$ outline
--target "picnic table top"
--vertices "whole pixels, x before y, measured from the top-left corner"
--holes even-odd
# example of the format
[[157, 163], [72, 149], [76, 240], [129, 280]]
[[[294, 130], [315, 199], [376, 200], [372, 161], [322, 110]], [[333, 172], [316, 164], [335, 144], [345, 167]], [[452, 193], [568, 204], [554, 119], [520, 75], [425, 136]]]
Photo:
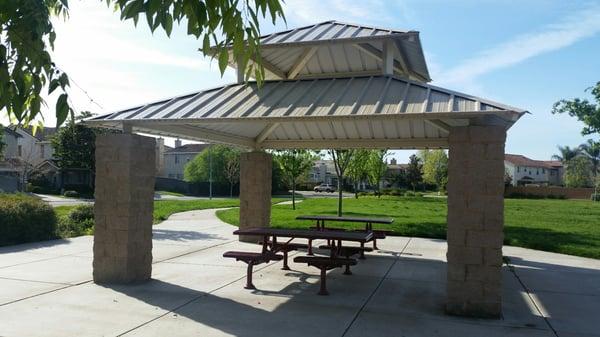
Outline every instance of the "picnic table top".
[[232, 233], [236, 235], [251, 235], [272, 236], [294, 238], [317, 239], [340, 240], [346, 241], [365, 242], [371, 240], [373, 234], [370, 232], [348, 232], [328, 230], [316, 231], [312, 230], [298, 229], [263, 228], [262, 228], [252, 228], [248, 229], [238, 229]]
[[357, 217], [345, 217], [321, 215], [301, 215], [296, 217], [297, 220], [325, 220], [329, 221], [350, 222], [357, 222], [383, 224], [389, 224], [393, 223], [394, 219], [390, 218], [379, 218]]

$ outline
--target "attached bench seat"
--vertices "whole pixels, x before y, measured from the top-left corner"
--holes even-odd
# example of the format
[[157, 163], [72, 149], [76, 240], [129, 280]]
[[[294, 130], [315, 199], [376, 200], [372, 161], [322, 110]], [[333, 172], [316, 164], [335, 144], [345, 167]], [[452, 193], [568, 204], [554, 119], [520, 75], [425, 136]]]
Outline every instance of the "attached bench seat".
[[290, 243], [283, 243], [277, 242], [274, 246], [272, 241], [268, 241], [268, 245], [273, 251], [278, 252], [283, 252], [283, 265], [282, 270], [290, 270], [288, 263], [288, 252], [303, 249], [308, 249], [308, 244], [288, 242]]
[[247, 282], [245, 288], [248, 289], [256, 289], [252, 282], [253, 266], [258, 264], [267, 263], [273, 260], [277, 261], [283, 259], [283, 256], [271, 253], [252, 252], [234, 251], [228, 251], [223, 254], [223, 257], [228, 258], [234, 258], [238, 261], [241, 261], [247, 264]]
[[326, 287], [326, 274], [327, 270], [344, 266], [356, 265], [357, 263], [356, 259], [346, 258], [332, 258], [328, 257], [306, 256], [300, 256], [294, 258], [294, 262], [299, 263], [307, 263], [308, 266], [313, 266], [320, 269], [320, 291], [317, 293], [320, 295], [327, 295], [329, 294]]
[[[336, 249], [338, 254], [349, 258], [354, 255], [360, 254], [359, 259], [365, 259], [364, 252], [372, 252], [373, 250], [372, 248], [361, 246], [345, 246], [339, 247], [331, 245], [320, 245], [319, 249], [329, 250]], [[344, 274], [351, 274], [351, 273], [347, 265], [347, 268]]]
[[[373, 235], [370, 241], [374, 242], [373, 243], [373, 249], [378, 250], [377, 244], [376, 241], [378, 239], [385, 239], [387, 235], [391, 231], [381, 230], [372, 230]], [[365, 230], [363, 229], [353, 229], [349, 230], [344, 228], [330, 227], [326, 227], [327, 230], [336, 231], [348, 231], [361, 232], [365, 232]], [[308, 227], [312, 230], [318, 230], [317, 226], [311, 226], [313, 227]], [[309, 240], [309, 244], [311, 244], [312, 240]], [[364, 258], [364, 255], [362, 255], [361, 258]], [[332, 244], [329, 241], [328, 244]]]

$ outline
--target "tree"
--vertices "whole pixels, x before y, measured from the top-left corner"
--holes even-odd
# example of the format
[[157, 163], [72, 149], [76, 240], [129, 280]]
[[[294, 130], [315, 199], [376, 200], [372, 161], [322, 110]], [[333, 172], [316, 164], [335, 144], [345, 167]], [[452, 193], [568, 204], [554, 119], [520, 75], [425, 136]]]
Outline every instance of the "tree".
[[358, 191], [360, 182], [364, 181], [368, 179], [368, 167], [370, 154], [369, 150], [362, 149], [360, 150], [355, 150], [347, 169], [347, 175], [352, 181], [354, 186], [355, 198], [358, 198]]
[[0, 126], [0, 160], [2, 160], [4, 156], [4, 152], [6, 145], [3, 140], [4, 130], [4, 125], [3, 127], [1, 123]]
[[595, 178], [600, 167], [600, 142], [594, 142], [591, 138], [585, 143], [580, 145], [579, 149], [584, 155], [588, 157], [591, 162], [592, 166], [592, 172]]
[[370, 185], [374, 186], [376, 190], [378, 197], [380, 197], [380, 183], [382, 178], [387, 171], [387, 164], [385, 160], [388, 153], [387, 148], [382, 150], [375, 150], [369, 151], [368, 168], [368, 176]]
[[557, 147], [560, 153], [552, 156], [552, 159], [561, 161], [565, 167], [569, 161], [578, 156], [582, 153], [581, 152], [579, 148], [571, 148], [568, 146], [559, 146]]
[[233, 186], [237, 183], [239, 183], [240, 167], [240, 155], [239, 151], [233, 151], [229, 152], [226, 156], [225, 163], [225, 171], [224, 171], [226, 178], [229, 183], [230, 187], [230, 197], [233, 197]]
[[588, 88], [584, 91], [591, 92], [596, 104], [591, 103], [586, 99], [575, 98], [571, 100], [567, 100], [563, 99], [553, 104], [552, 114], [568, 113], [570, 117], [575, 117], [586, 125], [582, 130], [582, 135], [587, 135], [600, 133], [600, 81], [593, 87]]
[[589, 159], [583, 156], [579, 156], [570, 160], [566, 166], [564, 175], [565, 185], [568, 187], [588, 187], [592, 185], [591, 164]]
[[433, 150], [431, 151], [427, 150], [421, 152], [423, 163], [423, 180], [427, 183], [437, 185], [438, 191], [442, 191], [445, 189], [448, 179], [448, 156], [444, 150]]
[[[5, 111], [9, 119], [28, 126], [40, 113], [40, 108], [44, 102], [42, 98], [42, 89], [48, 87], [48, 95], [59, 89], [60, 92], [55, 103], [55, 111], [58, 125], [62, 124], [68, 116], [74, 117], [74, 112], [68, 101], [69, 77], [53, 62], [51, 52], [54, 48], [56, 33], [51, 21], [52, 17], [68, 18], [68, 0], [12, 0], [0, 2], [0, 25], [2, 33], [0, 37], [0, 110]], [[228, 0], [196, 1], [184, 0], [105, 0], [108, 6], [113, 6], [120, 14], [121, 20], [132, 20], [135, 26], [142, 15], [153, 33], [159, 26], [170, 37], [174, 23], [187, 25], [187, 33], [202, 41], [201, 52], [216, 57], [222, 75], [232, 56], [243, 69], [247, 69], [246, 78], [253, 74], [259, 83], [264, 79], [264, 69], [260, 66], [261, 62], [259, 51], [261, 35], [259, 25], [261, 18], [266, 18], [268, 14], [274, 24], [279, 17], [285, 20], [282, 8], [279, 0], [260, 0], [248, 1]], [[259, 67], [245, 67], [251, 59]], [[232, 51], [231, 57], [228, 50]]]
[[54, 154], [58, 167], [62, 169], [75, 168], [82, 168], [91, 170], [95, 170], [95, 143], [96, 135], [101, 132], [107, 132], [99, 129], [93, 129], [81, 124], [69, 124], [64, 127], [60, 128], [56, 135], [51, 140], [54, 150]]
[[413, 189], [413, 191], [416, 191], [416, 186], [422, 182], [422, 166], [420, 158], [413, 154], [409, 158], [409, 163], [406, 172], [406, 178], [408, 183]]
[[225, 145], [211, 145], [206, 148], [189, 162], [186, 165], [184, 169], [184, 179], [189, 182], [208, 182], [211, 175], [211, 163], [212, 165], [212, 181], [223, 184], [230, 183], [227, 176], [226, 171], [228, 160], [232, 156], [239, 156], [239, 150]]
[[336, 172], [337, 177], [338, 199], [338, 216], [342, 216], [342, 207], [343, 187], [343, 183], [344, 175], [352, 158], [354, 154], [355, 150], [348, 150], [330, 149], [329, 152], [332, 158]]
[[314, 164], [315, 156], [313, 152], [308, 150], [299, 150], [295, 149], [293, 150], [285, 150], [277, 151], [275, 155], [276, 161], [280, 167], [284, 177], [292, 188], [292, 207], [295, 211], [295, 195], [297, 179], [307, 174]]

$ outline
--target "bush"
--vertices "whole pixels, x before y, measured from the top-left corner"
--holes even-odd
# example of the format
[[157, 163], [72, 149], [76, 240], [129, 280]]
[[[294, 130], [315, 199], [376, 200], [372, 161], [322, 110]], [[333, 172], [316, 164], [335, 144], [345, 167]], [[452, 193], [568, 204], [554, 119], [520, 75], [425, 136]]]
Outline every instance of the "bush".
[[69, 214], [59, 219], [57, 231], [57, 235], [64, 238], [93, 234], [94, 224], [94, 210], [93, 205], [79, 205], [69, 212]]
[[63, 194], [66, 197], [76, 198], [79, 197], [79, 193], [76, 191], [70, 190], [65, 191]]
[[600, 201], [600, 193], [595, 193], [591, 195], [591, 200], [594, 201]]
[[424, 195], [424, 193], [420, 192], [406, 191], [404, 194], [405, 197], [423, 197]]
[[94, 189], [91, 187], [87, 185], [78, 185], [68, 184], [63, 186], [64, 190], [67, 191], [73, 191], [77, 193], [79, 195], [75, 196], [78, 197], [83, 196], [92, 198], [94, 193]]
[[23, 194], [2, 194], [0, 197], [0, 246], [47, 240], [55, 238], [56, 222], [56, 217], [53, 208], [37, 198]]

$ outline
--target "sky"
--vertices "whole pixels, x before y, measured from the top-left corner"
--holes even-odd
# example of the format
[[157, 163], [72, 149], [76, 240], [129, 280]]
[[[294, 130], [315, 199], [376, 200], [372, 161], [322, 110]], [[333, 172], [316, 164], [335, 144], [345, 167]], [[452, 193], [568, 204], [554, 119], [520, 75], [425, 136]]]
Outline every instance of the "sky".
[[[260, 28], [263, 34], [333, 19], [358, 24], [419, 31], [426, 59], [433, 84], [500, 102], [528, 110], [532, 114], [525, 115], [509, 130], [506, 147], [506, 153], [522, 154], [534, 159], [547, 160], [556, 152], [557, 145], [577, 146], [590, 137], [581, 137], [581, 123], [566, 115], [551, 115], [552, 104], [561, 98], [590, 97], [584, 90], [600, 80], [600, 1], [521, 0], [462, 0], [454, 1], [432, 0], [371, 0], [353, 1], [331, 0], [286, 0], [284, 7], [287, 23], [280, 21], [274, 26], [266, 19]], [[169, 39], [163, 31], [150, 32], [143, 19], [136, 28], [131, 21], [121, 22], [119, 15], [101, 1], [70, 1], [70, 17], [66, 20], [54, 19], [57, 36], [53, 57], [57, 65], [69, 74], [72, 83], [71, 100], [76, 110], [87, 110], [102, 114], [160, 99], [234, 82], [234, 72], [230, 70], [221, 77], [217, 64], [197, 51], [202, 42], [186, 35], [185, 27], [176, 27]], [[393, 156], [403, 163], [413, 151], [396, 151]], [[55, 122], [52, 109], [45, 113], [45, 124], [52, 127]]]

